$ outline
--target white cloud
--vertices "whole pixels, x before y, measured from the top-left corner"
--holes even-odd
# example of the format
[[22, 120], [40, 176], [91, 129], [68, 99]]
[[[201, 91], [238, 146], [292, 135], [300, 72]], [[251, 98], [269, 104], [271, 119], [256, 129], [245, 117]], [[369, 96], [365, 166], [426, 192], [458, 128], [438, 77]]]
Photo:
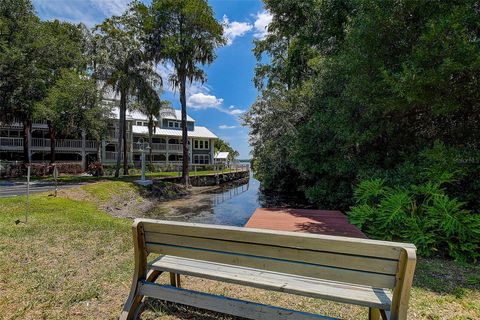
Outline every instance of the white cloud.
[[254, 26], [255, 32], [254, 36], [257, 38], [262, 39], [267, 35], [268, 31], [267, 29], [269, 24], [271, 23], [273, 17], [272, 14], [265, 10], [260, 12], [259, 12], [255, 15], [255, 19]]
[[225, 14], [223, 17], [224, 33], [224, 35], [227, 41], [227, 45], [231, 45], [236, 37], [240, 37], [244, 35], [249, 31], [252, 30], [253, 26], [250, 23], [246, 22], [242, 22], [234, 21], [230, 22], [227, 16]]
[[74, 23], [83, 23], [90, 27], [102, 22], [104, 19], [113, 15], [120, 15], [124, 13], [128, 6], [129, 0], [81, 0], [77, 1], [73, 0], [33, 0], [33, 3], [37, 12], [44, 18], [48, 20], [57, 19]]
[[218, 127], [223, 130], [228, 129], [232, 129], [237, 128], [237, 126], [221, 125]]
[[200, 92], [190, 95], [187, 100], [187, 106], [191, 107], [194, 109], [199, 109], [216, 108], [222, 105], [223, 101], [224, 100], [213, 95], [206, 94], [202, 92]]
[[95, 8], [90, 5], [90, 2], [76, 1], [61, 1], [39, 0], [33, 0], [33, 2], [35, 9], [44, 19], [49, 20], [56, 19], [73, 23], [83, 23], [89, 27], [92, 27], [102, 21], [103, 17], [99, 15]]
[[125, 11], [127, 9], [128, 3], [131, 1], [127, 0], [90, 0], [91, 4], [98, 9], [106, 16], [108, 17], [112, 15], [122, 15]]
[[[171, 62], [160, 64], [156, 66], [156, 72], [162, 77], [163, 83], [163, 90], [176, 94], [179, 88], [173, 88], [170, 82], [170, 78], [175, 72], [175, 68]], [[203, 93], [207, 94], [211, 91], [211, 87], [209, 85], [198, 82], [188, 83], [187, 81], [187, 86], [186, 91], [187, 97], [199, 93]]]
[[229, 106], [231, 107], [225, 108], [219, 108], [219, 111], [235, 116], [237, 116], [242, 114], [246, 111], [238, 108], [233, 105]]
[[208, 94], [203, 92], [199, 92], [190, 95], [187, 99], [187, 106], [192, 108], [196, 110], [215, 109], [219, 111], [230, 115], [237, 116], [243, 114], [245, 111], [235, 107], [236, 106], [230, 106], [228, 109], [222, 106], [224, 100], [215, 96], [216, 95]]
[[234, 115], [239, 115], [244, 113], [245, 112], [244, 110], [233, 108], [235, 109], [229, 109], [228, 112], [229, 114]]

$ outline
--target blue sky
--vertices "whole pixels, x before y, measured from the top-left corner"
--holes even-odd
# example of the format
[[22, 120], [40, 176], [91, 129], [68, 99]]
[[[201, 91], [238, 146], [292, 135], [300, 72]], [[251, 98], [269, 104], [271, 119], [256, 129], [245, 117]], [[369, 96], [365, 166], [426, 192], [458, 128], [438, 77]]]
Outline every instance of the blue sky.
[[[254, 102], [257, 92], [252, 82], [255, 63], [255, 59], [252, 52], [254, 39], [263, 37], [271, 17], [263, 8], [263, 3], [259, 0], [209, 0], [218, 20], [223, 22], [225, 34], [228, 40], [227, 45], [217, 50], [217, 59], [209, 66], [205, 67], [207, 82], [203, 85], [195, 82], [187, 91], [187, 102], [189, 114], [201, 125], [205, 125], [240, 152], [240, 159], [250, 158], [250, 148], [248, 142], [248, 128], [242, 127], [239, 117]], [[130, 0], [32, 0], [39, 16], [44, 20], [59, 19], [76, 23], [82, 22], [91, 27], [112, 15], [120, 15], [125, 9]], [[179, 96], [170, 88], [166, 87], [161, 98], [171, 100], [175, 107], [179, 108]], [[161, 74], [166, 77], [172, 70], [172, 66], [166, 65], [159, 68]]]

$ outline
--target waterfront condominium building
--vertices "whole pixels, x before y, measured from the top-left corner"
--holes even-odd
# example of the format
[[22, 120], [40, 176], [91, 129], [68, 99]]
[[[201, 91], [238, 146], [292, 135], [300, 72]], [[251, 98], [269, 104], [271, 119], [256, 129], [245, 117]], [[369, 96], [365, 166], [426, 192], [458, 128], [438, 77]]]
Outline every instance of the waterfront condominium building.
[[[118, 148], [118, 122], [119, 112], [117, 99], [105, 99], [104, 102], [112, 105], [111, 119], [106, 124], [108, 128], [108, 133], [104, 139], [98, 142], [91, 139], [82, 129], [63, 137], [56, 137], [56, 161], [62, 162], [71, 161], [81, 162], [84, 168], [90, 163], [99, 159], [106, 164], [115, 162]], [[152, 162], [162, 164], [179, 164], [182, 160], [182, 146], [181, 111], [171, 108], [164, 108], [155, 119], [155, 127], [152, 142], [149, 146], [152, 150]], [[217, 136], [206, 127], [197, 125], [196, 121], [187, 115], [188, 140], [189, 148], [189, 162], [195, 164], [214, 164], [214, 147]], [[129, 164], [140, 165], [142, 142], [148, 142], [148, 120], [147, 116], [137, 111], [127, 111], [127, 152]], [[17, 121], [7, 124], [0, 124], [0, 159], [10, 161], [23, 160], [23, 125]], [[29, 142], [32, 161], [50, 161], [50, 143], [47, 121], [33, 121]], [[149, 159], [149, 152], [146, 152], [146, 158]]]

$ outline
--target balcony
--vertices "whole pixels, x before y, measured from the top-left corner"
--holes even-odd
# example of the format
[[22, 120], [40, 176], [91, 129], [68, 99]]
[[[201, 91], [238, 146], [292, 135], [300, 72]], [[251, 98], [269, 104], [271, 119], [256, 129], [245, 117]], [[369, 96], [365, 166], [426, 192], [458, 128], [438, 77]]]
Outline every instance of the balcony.
[[[167, 149], [167, 145], [164, 143], [152, 143], [151, 145], [152, 151], [166, 151]], [[133, 143], [133, 150], [135, 151], [139, 151], [140, 149], [139, 145], [137, 143]]]
[[[82, 140], [70, 139], [58, 139], [55, 144], [56, 148], [56, 151], [82, 151]], [[23, 138], [4, 137], [0, 137], [0, 150], [19, 151], [23, 150]], [[31, 151], [50, 151], [50, 139], [33, 138], [31, 141]], [[85, 151], [97, 151], [97, 142], [92, 140], [85, 140]]]
[[182, 152], [183, 150], [183, 145], [181, 144], [169, 144], [168, 146], [168, 150], [171, 151], [178, 152]]
[[[167, 151], [174, 152], [182, 152], [182, 144], [175, 144], [157, 143], [152, 143], [151, 146], [153, 152], [163, 152], [169, 150]], [[133, 145], [133, 150], [137, 152], [141, 150], [138, 144], [134, 142]]]
[[[22, 122], [18, 119], [14, 119], [12, 122], [7, 124], [5, 122], [4, 124], [0, 123], [0, 127], [2, 128], [21, 129], [23, 128], [23, 122]], [[46, 120], [33, 120], [32, 123], [32, 129], [47, 129], [48, 125]]]

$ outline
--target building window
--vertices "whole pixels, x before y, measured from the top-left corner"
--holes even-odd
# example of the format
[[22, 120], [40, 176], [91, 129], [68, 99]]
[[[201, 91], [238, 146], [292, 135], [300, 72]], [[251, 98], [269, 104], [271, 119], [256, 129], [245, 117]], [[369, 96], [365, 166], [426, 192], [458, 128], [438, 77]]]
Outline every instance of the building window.
[[208, 150], [209, 148], [209, 141], [207, 140], [194, 140], [194, 149]]
[[142, 126], [143, 125], [142, 121], [136, 121], [136, 125], [138, 126]]
[[194, 164], [209, 164], [210, 162], [210, 155], [194, 155]]
[[176, 121], [168, 121], [168, 127], [171, 128], [180, 128], [180, 122]]

